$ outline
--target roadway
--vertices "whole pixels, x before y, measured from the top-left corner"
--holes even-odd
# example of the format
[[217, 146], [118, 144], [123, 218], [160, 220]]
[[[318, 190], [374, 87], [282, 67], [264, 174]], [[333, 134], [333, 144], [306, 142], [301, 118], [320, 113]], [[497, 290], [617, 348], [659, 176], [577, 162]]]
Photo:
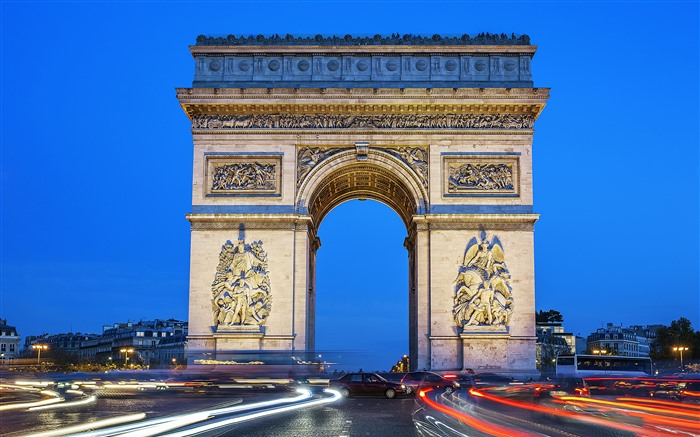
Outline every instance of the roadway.
[[122, 436], [160, 436], [181, 437], [193, 435], [212, 436], [330, 436], [334, 437], [367, 436], [456, 436], [550, 436], [563, 437], [586, 436], [623, 437], [641, 435], [652, 437], [700, 436], [700, 404], [648, 397], [595, 396], [591, 397], [563, 396], [539, 400], [533, 397], [538, 384], [521, 384], [497, 387], [481, 387], [476, 390], [462, 389], [450, 394], [434, 391], [424, 392], [422, 396], [387, 399], [379, 396], [343, 398], [338, 393], [327, 390], [324, 383], [301, 384], [288, 380], [237, 380], [225, 382], [182, 382], [90, 381], [47, 384], [8, 382], [0, 383], [0, 420], [2, 435], [10, 437], [31, 436], [53, 437], [61, 435]]

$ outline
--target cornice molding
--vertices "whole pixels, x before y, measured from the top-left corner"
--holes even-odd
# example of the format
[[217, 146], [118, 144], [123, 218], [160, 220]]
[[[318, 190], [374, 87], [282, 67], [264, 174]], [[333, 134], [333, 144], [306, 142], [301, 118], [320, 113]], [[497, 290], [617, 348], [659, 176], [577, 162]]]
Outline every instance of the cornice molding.
[[414, 99], [418, 102], [425, 102], [425, 99], [457, 99], [455, 103], [463, 102], [463, 98], [468, 98], [475, 103], [482, 100], [503, 99], [517, 100], [522, 99], [531, 99], [533, 103], [546, 101], [549, 96], [550, 88], [391, 88], [291, 88], [287, 87], [261, 88], [198, 88], [176, 88], [176, 97], [183, 103], [215, 99], [223, 103], [228, 99], [263, 99], [268, 102], [272, 99], [298, 99], [302, 101], [306, 99], [319, 99], [328, 100], [333, 98], [352, 99], [380, 99], [394, 98], [402, 100], [409, 99]]

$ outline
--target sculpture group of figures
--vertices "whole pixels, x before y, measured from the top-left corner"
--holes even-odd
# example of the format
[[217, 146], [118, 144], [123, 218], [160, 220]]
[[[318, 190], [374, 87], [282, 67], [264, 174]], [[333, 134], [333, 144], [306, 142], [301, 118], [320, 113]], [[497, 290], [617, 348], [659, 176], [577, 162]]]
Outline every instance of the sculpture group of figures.
[[458, 167], [450, 167], [449, 172], [449, 191], [473, 190], [514, 190], [512, 164], [470, 164], [461, 165]]
[[254, 162], [252, 163], [238, 163], [215, 166], [212, 178], [212, 191], [244, 190], [273, 190], [276, 188], [275, 175], [275, 164], [262, 164]]
[[270, 283], [267, 268], [267, 255], [262, 246], [262, 241], [256, 241], [248, 245], [241, 238], [235, 246], [230, 240], [222, 246], [216, 273], [212, 286], [212, 304], [214, 325], [221, 326], [263, 325], [269, 314], [271, 307]]
[[303, 129], [322, 128], [326, 129], [341, 128], [420, 129], [531, 129], [534, 123], [534, 116], [529, 114], [391, 114], [369, 115], [333, 114], [249, 114], [247, 115], [204, 115], [192, 117], [192, 125], [194, 129]]
[[455, 283], [455, 292], [453, 312], [454, 320], [457, 326], [463, 329], [468, 326], [508, 326], [513, 310], [513, 300], [510, 282], [510, 276], [504, 260], [504, 254], [502, 245], [496, 236], [491, 243], [484, 235], [480, 244], [474, 237], [469, 244], [464, 259]]

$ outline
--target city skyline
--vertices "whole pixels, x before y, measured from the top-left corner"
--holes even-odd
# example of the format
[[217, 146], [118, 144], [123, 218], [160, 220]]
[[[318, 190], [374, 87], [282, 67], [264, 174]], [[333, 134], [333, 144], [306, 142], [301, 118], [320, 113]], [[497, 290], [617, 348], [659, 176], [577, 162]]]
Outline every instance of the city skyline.
[[[194, 65], [188, 49], [200, 34], [390, 35], [394, 33], [459, 35], [485, 32], [527, 34], [538, 48], [532, 67], [535, 86], [551, 88], [551, 98], [536, 124], [533, 145], [534, 210], [542, 216], [535, 226], [536, 310], [559, 309], [568, 331], [585, 336], [606, 324], [665, 324], [684, 316], [700, 329], [698, 205], [698, 4], [681, 2], [552, 3], [488, 3], [456, 2], [377, 3], [267, 2], [272, 9], [262, 17], [256, 3], [44, 3], [2, 2], [2, 221], [0, 314], [24, 336], [72, 331], [93, 332], [106, 323], [159, 318], [188, 319], [189, 224], [183, 216], [191, 210], [192, 144], [189, 122], [175, 100], [175, 87], [190, 87]], [[406, 231], [396, 213], [375, 201], [350, 201], [333, 210], [319, 228], [322, 247], [318, 253], [318, 349], [383, 350], [385, 369], [408, 350], [407, 258], [402, 244]], [[360, 315], [339, 313], [336, 302], [343, 297], [374, 303]]]

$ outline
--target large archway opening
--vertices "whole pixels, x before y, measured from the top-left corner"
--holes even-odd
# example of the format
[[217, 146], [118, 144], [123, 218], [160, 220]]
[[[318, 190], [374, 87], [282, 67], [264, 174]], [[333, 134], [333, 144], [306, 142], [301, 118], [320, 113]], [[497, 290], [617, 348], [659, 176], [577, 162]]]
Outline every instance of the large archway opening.
[[[405, 163], [384, 151], [370, 149], [367, 158], [360, 159], [352, 151], [341, 153], [322, 163], [310, 173], [300, 192], [300, 207], [307, 209], [313, 224], [312, 235], [319, 237], [325, 249], [313, 249], [309, 254], [310, 281], [314, 290], [309, 307], [307, 331], [309, 336], [309, 345], [321, 353], [344, 352], [344, 356], [332, 355], [328, 361], [338, 362], [341, 370], [388, 370], [405, 355], [415, 358], [417, 348], [416, 313], [414, 216], [424, 210], [426, 196], [422, 185]], [[335, 314], [348, 315], [343, 321], [334, 321]], [[330, 297], [328, 309], [324, 308], [325, 297]], [[354, 297], [354, 302], [342, 301]]]
[[371, 200], [362, 201], [355, 199], [338, 204], [323, 220], [317, 232], [322, 244], [316, 255], [316, 350], [323, 360], [334, 363], [328, 370], [345, 370], [388, 371], [404, 355], [409, 354], [408, 331], [408, 255], [403, 243], [407, 234], [405, 225], [396, 212], [382, 203]]

